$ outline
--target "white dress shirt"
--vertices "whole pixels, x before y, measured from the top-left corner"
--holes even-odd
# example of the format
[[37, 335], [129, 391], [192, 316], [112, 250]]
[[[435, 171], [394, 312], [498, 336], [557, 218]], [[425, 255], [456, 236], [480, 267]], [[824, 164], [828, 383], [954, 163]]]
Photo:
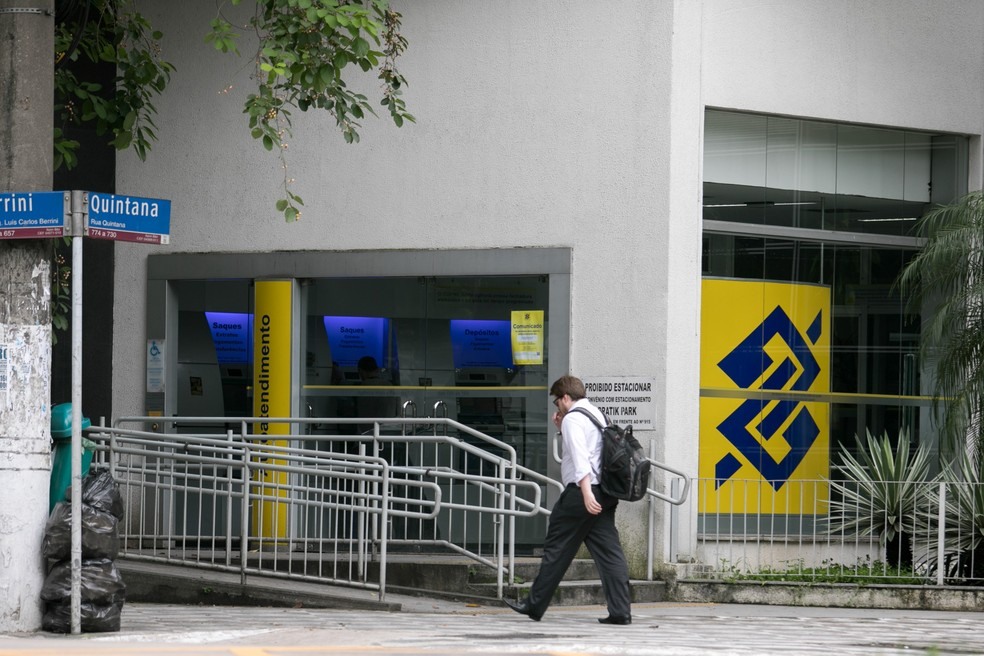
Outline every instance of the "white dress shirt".
[[[592, 486], [598, 484], [601, 459], [601, 432], [588, 417], [578, 412], [569, 412], [563, 416], [561, 427], [563, 442], [562, 471], [562, 482], [566, 485], [577, 484], [590, 473]], [[572, 404], [571, 408], [585, 408], [601, 423], [605, 423], [603, 414], [586, 399], [580, 399]]]

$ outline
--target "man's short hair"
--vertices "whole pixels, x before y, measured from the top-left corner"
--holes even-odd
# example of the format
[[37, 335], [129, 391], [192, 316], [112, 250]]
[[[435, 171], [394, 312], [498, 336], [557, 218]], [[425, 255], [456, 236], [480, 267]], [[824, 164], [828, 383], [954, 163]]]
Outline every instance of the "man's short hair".
[[556, 380], [551, 386], [550, 390], [550, 394], [555, 397], [560, 398], [567, 394], [574, 402], [586, 397], [586, 393], [584, 384], [579, 378], [569, 375], [564, 375]]

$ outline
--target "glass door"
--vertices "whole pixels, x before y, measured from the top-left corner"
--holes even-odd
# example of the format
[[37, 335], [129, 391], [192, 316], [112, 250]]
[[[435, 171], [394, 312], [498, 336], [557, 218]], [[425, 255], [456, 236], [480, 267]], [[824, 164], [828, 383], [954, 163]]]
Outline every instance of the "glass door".
[[[177, 369], [174, 382], [175, 401], [174, 412], [178, 417], [242, 417], [252, 415], [251, 383], [252, 379], [252, 282], [247, 280], [178, 280], [171, 283], [177, 302]], [[185, 423], [176, 428], [182, 432], [225, 433], [226, 426], [213, 423], [196, 426]], [[239, 424], [229, 424], [237, 431]]]
[[[507, 444], [516, 450], [518, 464], [547, 473], [547, 358], [546, 329], [549, 284], [546, 276], [465, 276], [453, 277], [326, 278], [302, 283], [302, 353], [305, 360], [301, 407], [312, 417], [325, 417], [325, 422], [312, 425], [312, 439], [324, 448], [357, 450], [371, 445], [395, 467], [422, 468], [462, 472], [474, 476], [498, 475], [494, 456], [508, 456]], [[436, 522], [393, 524], [394, 537], [414, 541], [439, 540], [492, 540], [492, 526], [460, 523], [448, 512]], [[482, 503], [480, 486], [443, 478], [443, 499], [461, 503]], [[372, 442], [373, 419], [446, 417], [491, 439], [453, 425], [382, 424], [380, 441]], [[513, 318], [518, 311], [522, 331], [530, 341], [514, 348]], [[406, 436], [436, 434], [451, 438], [444, 443], [414, 441]], [[526, 529], [531, 546], [542, 538], [542, 521]], [[320, 435], [335, 435], [346, 445], [327, 444]], [[394, 493], [420, 494], [407, 485]]]

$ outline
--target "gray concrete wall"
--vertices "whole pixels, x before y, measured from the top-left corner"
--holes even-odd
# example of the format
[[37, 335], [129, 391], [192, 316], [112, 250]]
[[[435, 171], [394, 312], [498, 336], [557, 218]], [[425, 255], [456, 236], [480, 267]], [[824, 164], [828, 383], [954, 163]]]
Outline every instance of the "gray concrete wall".
[[[201, 40], [214, 7], [194, 0], [141, 4], [152, 21], [166, 33], [162, 54], [178, 66], [170, 90], [157, 104], [161, 139], [145, 164], [122, 153], [117, 175], [119, 192], [173, 199], [171, 246], [118, 245], [116, 284], [114, 409], [121, 415], [143, 412], [145, 260], [149, 252], [487, 248], [555, 246], [572, 247], [571, 368], [576, 375], [651, 375], [657, 380], [657, 430], [641, 434], [645, 442], [658, 434], [657, 456], [696, 475], [699, 395], [700, 217], [703, 106], [980, 135], [983, 126], [984, 5], [974, 2], [788, 2], [768, 5], [734, 0], [616, 1], [611, 3], [423, 0], [397, 2], [410, 46], [400, 65], [410, 84], [405, 97], [418, 122], [398, 130], [385, 120], [366, 119], [360, 145], [346, 146], [329, 118], [297, 114], [289, 155], [290, 173], [305, 204], [302, 221], [287, 226], [273, 209], [282, 178], [278, 160], [250, 139], [240, 108], [250, 86], [250, 62], [219, 54]], [[646, 559], [645, 505], [637, 504], [619, 512], [635, 576]], [[692, 515], [681, 517], [679, 553], [692, 553], [695, 528]], [[657, 559], [669, 556], [663, 508], [657, 512]], [[972, 188], [980, 185], [980, 139], [974, 140]], [[355, 84], [372, 97], [378, 84], [369, 77]]]

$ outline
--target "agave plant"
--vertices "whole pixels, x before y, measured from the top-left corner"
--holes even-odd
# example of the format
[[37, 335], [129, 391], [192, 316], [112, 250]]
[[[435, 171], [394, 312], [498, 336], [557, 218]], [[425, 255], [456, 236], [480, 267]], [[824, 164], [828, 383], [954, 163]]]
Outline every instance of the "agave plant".
[[887, 433], [880, 438], [874, 438], [868, 430], [864, 440], [856, 436], [858, 455], [856, 459], [845, 447], [841, 452], [845, 481], [830, 481], [831, 491], [830, 511], [827, 521], [827, 533], [850, 534], [862, 536], [875, 535], [886, 550], [888, 565], [895, 567], [912, 565], [911, 541], [915, 510], [924, 494], [931, 461], [929, 451], [921, 445], [913, 450], [908, 433], [903, 430], [899, 434], [895, 449]]
[[[979, 469], [967, 451], [963, 451], [956, 459], [944, 466], [940, 474], [934, 479], [924, 512], [917, 514], [915, 537], [913, 544], [917, 562], [927, 566], [928, 571], [932, 572], [942, 565], [946, 576], [965, 578], [984, 578], [984, 488]], [[939, 483], [943, 483], [946, 488], [944, 510], [943, 550], [940, 554], [938, 544], [939, 526]]]

